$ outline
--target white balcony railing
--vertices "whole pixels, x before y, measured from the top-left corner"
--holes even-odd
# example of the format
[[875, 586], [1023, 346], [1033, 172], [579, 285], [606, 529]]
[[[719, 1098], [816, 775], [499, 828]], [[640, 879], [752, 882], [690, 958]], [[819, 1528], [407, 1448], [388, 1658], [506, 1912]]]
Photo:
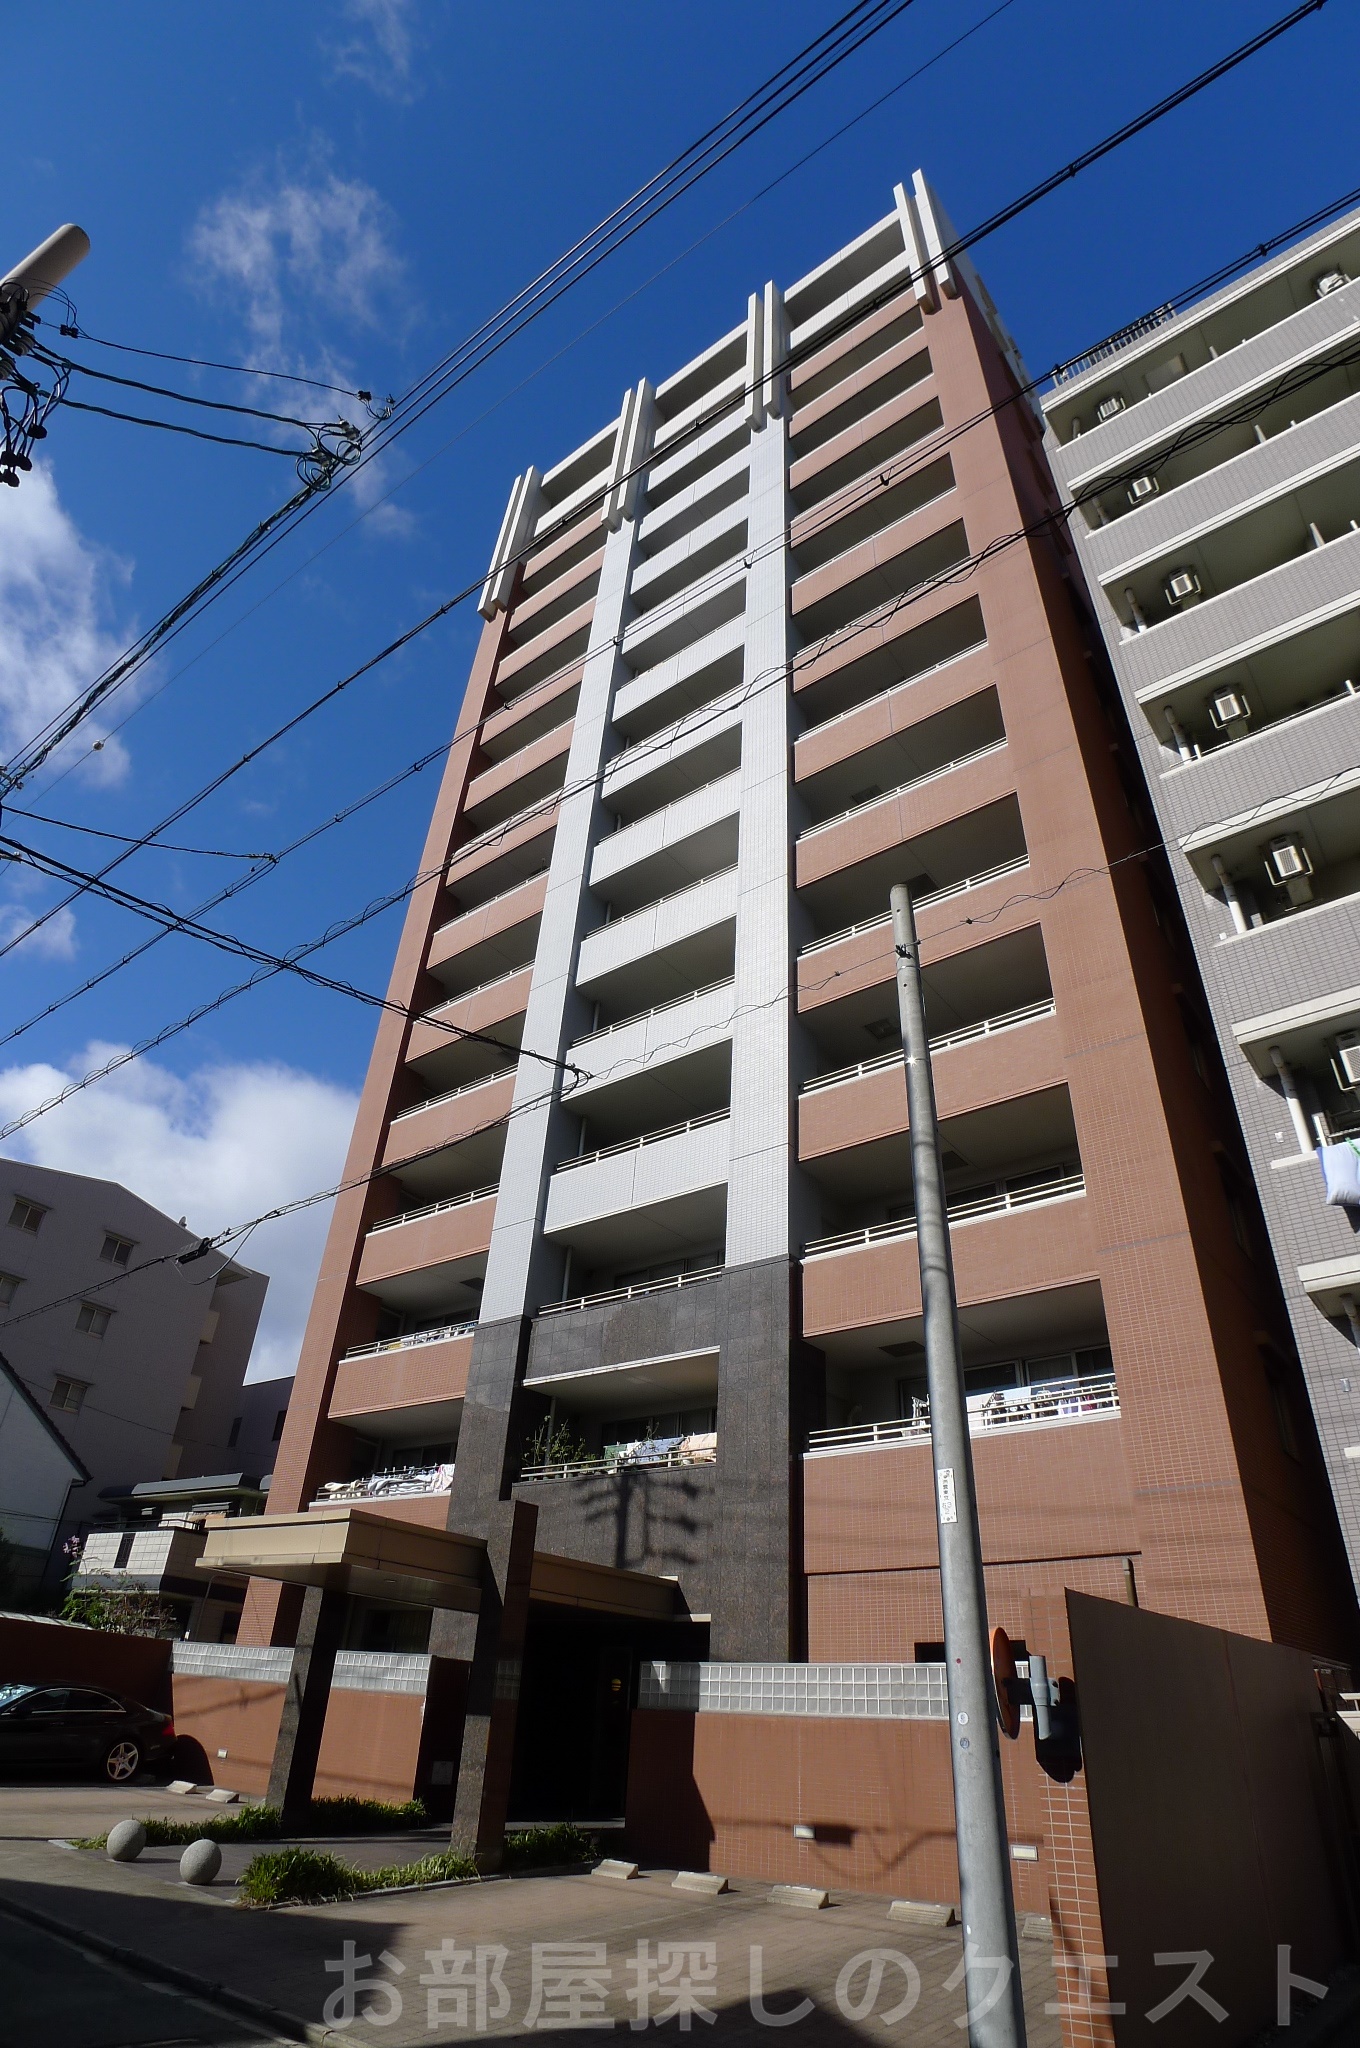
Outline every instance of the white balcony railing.
[[455, 1467], [451, 1461], [426, 1467], [390, 1471], [347, 1482], [330, 1482], [322, 1486], [312, 1502], [313, 1506], [343, 1504], [371, 1499], [443, 1494], [449, 1491]]
[[640, 1440], [609, 1446], [601, 1457], [525, 1466], [520, 1475], [522, 1482], [561, 1479], [634, 1469], [665, 1469], [715, 1463], [717, 1439], [714, 1431], [681, 1438]]
[[373, 1223], [368, 1234], [372, 1235], [441, 1213], [454, 1210], [491, 1197], [497, 1193], [497, 1184], [491, 1184], [459, 1195], [439, 1200]]
[[[968, 1397], [968, 1423], [971, 1436], [990, 1435], [1044, 1424], [1077, 1422], [1121, 1412], [1115, 1376], [1110, 1375], [997, 1390]], [[807, 1448], [809, 1453], [864, 1449], [930, 1441], [929, 1402], [917, 1400], [912, 1416], [810, 1431]]]
[[[1002, 1183], [994, 1193], [947, 1205], [947, 1214], [950, 1224], [964, 1223], [1018, 1210], [1084, 1196], [1086, 1189], [1082, 1172], [1064, 1172], [1014, 1188]], [[804, 1257], [812, 1257], [917, 1234], [914, 1216], [811, 1240], [804, 1246]]]
[[537, 1312], [540, 1318], [566, 1313], [594, 1306], [620, 1302], [681, 1288], [718, 1277], [725, 1270], [721, 1263], [702, 1269], [651, 1281], [635, 1283], [542, 1305]]
[[729, 975], [657, 1005], [650, 1009], [627, 1016], [573, 1041], [570, 1050], [574, 1051], [580, 1047], [680, 1007], [721, 989], [733, 986], [733, 978]]
[[449, 1102], [459, 1097], [491, 1085], [515, 1074], [516, 1066], [508, 1065], [476, 1078], [455, 1088], [426, 1099], [394, 1114], [390, 1120], [393, 1124], [421, 1114], [432, 1108]]
[[1167, 303], [1142, 316], [1083, 354], [1055, 367], [1051, 374], [1055, 385], [1071, 381], [1178, 316], [1174, 303]]
[[724, 1108], [629, 1140], [619, 1142], [590, 1152], [568, 1157], [559, 1162], [556, 1171], [560, 1173], [601, 1160], [618, 1156], [706, 1127], [727, 1121], [731, 1112]]
[[339, 1362], [343, 1362], [407, 1350], [434, 1343], [443, 1342], [475, 1333], [478, 1322], [474, 1319], [405, 1334], [392, 1338], [351, 1347], [340, 1354]]
[[428, 1011], [421, 1012], [416, 1022], [438, 1022], [445, 1011], [467, 1002], [476, 996], [489, 991], [522, 975], [534, 966], [531, 959], [490, 978], [483, 982], [448, 998]]
[[[994, 880], [1025, 869], [1028, 865], [1028, 855], [1022, 855], [915, 898], [914, 905], [917, 910], [954, 897], [985, 885]], [[804, 958], [865, 932], [891, 926], [891, 911], [862, 921], [810, 942], [800, 949], [799, 958]]]
[[[929, 1039], [930, 1052], [934, 1054], [1015, 1028], [1025, 1023], [1055, 1015], [1055, 1005], [1052, 997], [983, 1019]], [[804, 1084], [800, 1094], [808, 1095], [879, 1072], [903, 1066], [904, 1055], [901, 1051], [895, 1051], [814, 1078]]]
[[879, 793], [805, 829], [798, 837], [801, 843], [851, 818], [891, 802], [902, 795], [942, 778], [956, 770], [1004, 750], [1008, 741], [1003, 737], [946, 762], [932, 770], [912, 778], [888, 790]]

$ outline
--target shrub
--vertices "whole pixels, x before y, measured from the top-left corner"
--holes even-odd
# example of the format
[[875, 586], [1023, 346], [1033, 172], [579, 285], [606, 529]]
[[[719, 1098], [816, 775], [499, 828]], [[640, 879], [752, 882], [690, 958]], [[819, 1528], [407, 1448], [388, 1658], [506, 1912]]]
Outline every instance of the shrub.
[[598, 1854], [598, 1840], [574, 1824], [565, 1822], [522, 1830], [506, 1835], [505, 1858], [507, 1867], [513, 1870], [548, 1867], [594, 1860]]
[[[369, 1892], [401, 1886], [414, 1886], [478, 1878], [475, 1863], [453, 1852], [437, 1852], [405, 1865], [391, 1865], [368, 1871], [356, 1869], [329, 1852], [293, 1847], [254, 1856], [240, 1880], [241, 1902], [255, 1906], [344, 1902]], [[506, 1837], [506, 1864], [512, 1870], [524, 1870], [592, 1860], [598, 1851], [595, 1839], [571, 1823], [522, 1830]]]
[[[393, 1803], [348, 1797], [313, 1800], [305, 1826], [295, 1832], [322, 1837], [387, 1833], [423, 1825], [429, 1817], [420, 1800]], [[220, 1842], [278, 1841], [285, 1833], [280, 1810], [267, 1806], [245, 1806], [236, 1810], [194, 1820], [181, 1821], [144, 1817], [148, 1845], [179, 1845], [206, 1838]], [[82, 1839], [79, 1847], [103, 1848], [106, 1836]]]
[[354, 1868], [328, 1852], [295, 1847], [259, 1854], [251, 1860], [240, 1881], [241, 1901], [253, 1906], [344, 1902], [364, 1893], [405, 1885], [418, 1885], [477, 1877], [476, 1867], [469, 1860], [449, 1852], [431, 1855], [409, 1864], [385, 1866], [367, 1871]]

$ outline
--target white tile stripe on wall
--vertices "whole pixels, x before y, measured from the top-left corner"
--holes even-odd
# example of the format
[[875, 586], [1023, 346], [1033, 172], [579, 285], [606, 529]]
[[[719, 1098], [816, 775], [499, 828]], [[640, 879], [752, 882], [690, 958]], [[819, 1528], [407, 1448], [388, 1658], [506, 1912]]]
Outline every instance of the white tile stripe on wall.
[[797, 1664], [675, 1663], [644, 1660], [640, 1668], [638, 1708], [702, 1712], [799, 1715], [809, 1717], [948, 1719], [946, 1672], [943, 1664]]
[[[284, 1685], [290, 1676], [293, 1653], [291, 1648], [175, 1642], [172, 1646], [172, 1667], [174, 1675], [219, 1678], [262, 1684]], [[430, 1658], [423, 1654], [343, 1651], [337, 1654], [332, 1689], [425, 1696]]]

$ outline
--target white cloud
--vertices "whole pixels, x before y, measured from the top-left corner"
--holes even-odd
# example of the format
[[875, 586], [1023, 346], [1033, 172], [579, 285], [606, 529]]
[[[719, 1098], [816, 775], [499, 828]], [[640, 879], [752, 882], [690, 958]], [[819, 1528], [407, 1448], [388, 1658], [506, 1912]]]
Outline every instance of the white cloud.
[[[9, 1142], [14, 1154], [42, 1165], [119, 1181], [173, 1217], [186, 1216], [190, 1228], [207, 1236], [288, 1200], [334, 1184], [340, 1177], [357, 1103], [351, 1092], [281, 1063], [217, 1063], [182, 1077], [145, 1058], [51, 1111]], [[258, 1229], [238, 1254], [244, 1263], [271, 1276], [249, 1376], [258, 1379], [294, 1370], [331, 1211], [329, 1201]], [[0, 1116], [6, 1120], [58, 1091], [70, 1075], [44, 1063], [0, 1069]], [[95, 1042], [71, 1062], [70, 1073], [102, 1064], [117, 1048]]]
[[73, 910], [64, 906], [35, 930], [28, 932], [36, 913], [36, 907], [21, 901], [0, 905], [0, 943], [7, 944], [21, 933], [28, 933], [13, 948], [15, 954], [24, 951], [31, 957], [69, 961], [76, 956], [76, 922]]
[[402, 263], [390, 244], [390, 213], [377, 191], [361, 180], [341, 178], [316, 150], [303, 170], [290, 172], [280, 164], [271, 178], [259, 172], [238, 189], [222, 195], [201, 210], [190, 236], [190, 249], [207, 283], [227, 288], [243, 311], [252, 346], [264, 366], [347, 382], [325, 350], [307, 361], [308, 328], [318, 311], [341, 316], [352, 326], [377, 329], [384, 325], [391, 295], [402, 274]]
[[[317, 143], [300, 169], [279, 159], [270, 171], [258, 170], [240, 186], [201, 209], [188, 241], [201, 283], [229, 299], [245, 328], [242, 345], [262, 368], [312, 378], [350, 390], [359, 382], [343, 343], [360, 330], [382, 339], [405, 315], [405, 265], [393, 246], [391, 213], [378, 192], [364, 181], [338, 175], [323, 144]], [[404, 539], [414, 527], [409, 512], [383, 501], [393, 473], [386, 456], [366, 461], [352, 485], [370, 531]], [[342, 416], [362, 430], [373, 423], [364, 402], [337, 392], [294, 392], [286, 411], [302, 404], [309, 416]], [[281, 387], [260, 379], [261, 400], [277, 406]]]
[[329, 43], [328, 49], [334, 71], [339, 75], [352, 76], [386, 98], [402, 101], [415, 98], [418, 87], [411, 76], [415, 44], [415, 9], [412, 0], [345, 0], [341, 11], [346, 22], [353, 24], [356, 32]]
[[[128, 580], [130, 566], [86, 540], [61, 504], [50, 466], [37, 462], [18, 489], [0, 492], [0, 746], [9, 757], [107, 666], [124, 644], [109, 626], [110, 587]], [[72, 750], [88, 757], [86, 773], [105, 784], [119, 780], [127, 770], [127, 753], [118, 739], [105, 739], [107, 729], [91, 718], [73, 739]], [[126, 709], [130, 690], [125, 687], [117, 701]], [[106, 740], [98, 752], [91, 749], [96, 739]]]

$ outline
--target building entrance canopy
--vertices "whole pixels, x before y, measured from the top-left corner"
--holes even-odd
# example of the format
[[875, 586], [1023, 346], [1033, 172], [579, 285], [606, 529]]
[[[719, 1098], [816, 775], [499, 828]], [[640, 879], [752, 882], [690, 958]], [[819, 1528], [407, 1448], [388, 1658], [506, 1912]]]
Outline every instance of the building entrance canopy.
[[[396, 1605], [476, 1612], [480, 1604], [486, 1546], [482, 1538], [425, 1527], [347, 1505], [290, 1515], [243, 1517], [211, 1530], [197, 1568], [205, 1573], [255, 1577]], [[676, 1583], [666, 1578], [536, 1551], [530, 1587], [532, 1601], [650, 1619], [684, 1618]]]

